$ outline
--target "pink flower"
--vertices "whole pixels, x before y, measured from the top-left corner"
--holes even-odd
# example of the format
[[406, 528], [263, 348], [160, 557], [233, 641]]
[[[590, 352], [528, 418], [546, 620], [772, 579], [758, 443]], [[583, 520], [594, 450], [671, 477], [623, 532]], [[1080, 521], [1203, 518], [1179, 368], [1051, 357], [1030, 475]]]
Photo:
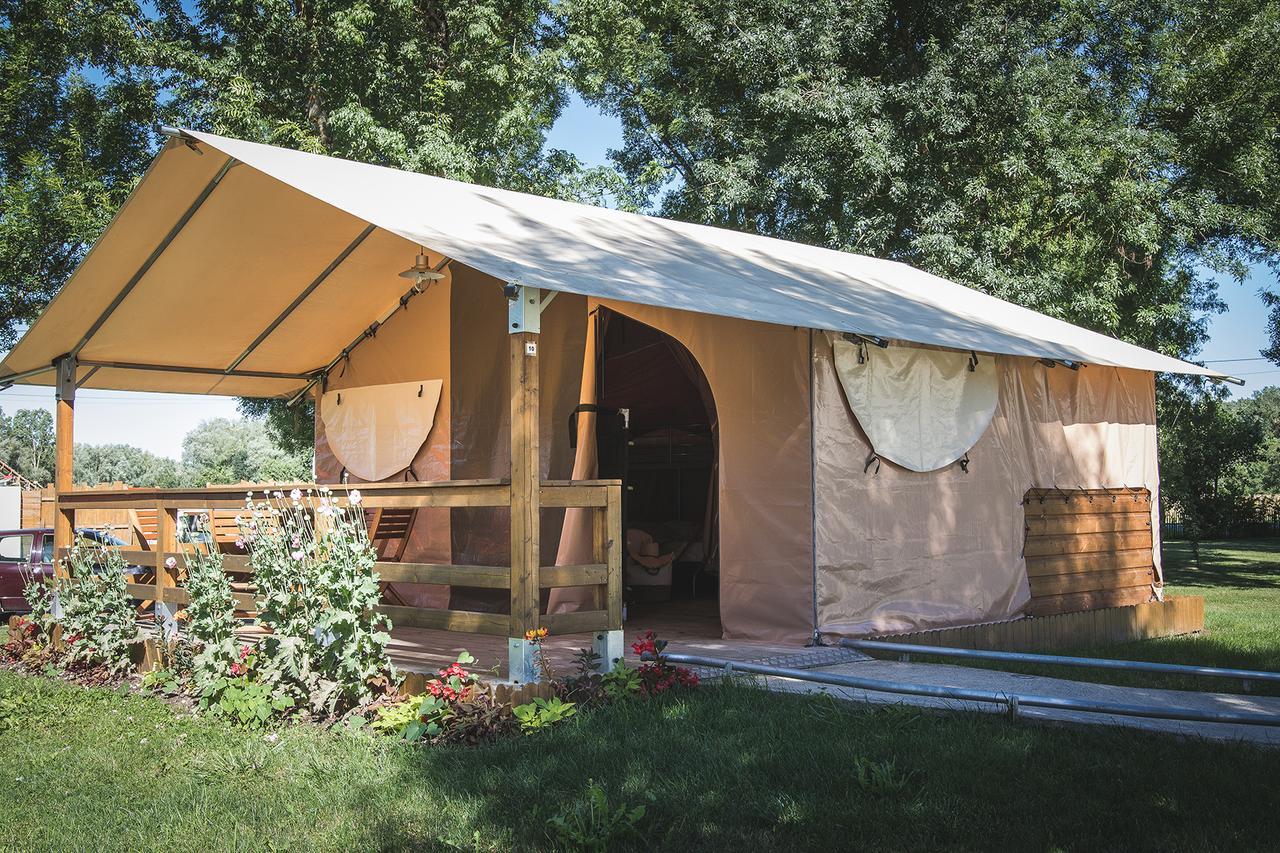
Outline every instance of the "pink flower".
[[244, 669], [242, 665], [238, 663], [233, 663], [230, 668], [231, 675], [235, 676], [239, 676], [243, 673]]
[[244, 537], [240, 535], [237, 539], [235, 544], [239, 550], [244, 550], [246, 547], [246, 541]]
[[166, 559], [164, 564], [166, 568], [171, 570], [176, 568], [177, 564], [176, 557], [171, 556]]
[[298, 561], [302, 560], [303, 556], [303, 552], [299, 550], [295, 550], [291, 552], [292, 559]]

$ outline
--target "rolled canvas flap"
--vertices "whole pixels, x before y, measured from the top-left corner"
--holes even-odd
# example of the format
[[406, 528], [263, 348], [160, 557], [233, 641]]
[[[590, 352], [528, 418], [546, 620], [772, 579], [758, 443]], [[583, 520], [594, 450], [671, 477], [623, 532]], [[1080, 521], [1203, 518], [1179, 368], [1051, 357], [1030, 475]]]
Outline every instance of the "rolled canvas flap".
[[[970, 354], [917, 347], [866, 347], [837, 338], [833, 343], [836, 371], [849, 404], [877, 455], [912, 471], [925, 472], [943, 468], [961, 458], [979, 440], [992, 419], [998, 400], [998, 387], [994, 357], [977, 357], [976, 364]], [[865, 354], [860, 364], [860, 348]]]
[[434, 379], [348, 388], [327, 392], [321, 397], [320, 414], [329, 444], [335, 456], [350, 473], [366, 481], [380, 481], [408, 467], [430, 434], [444, 381]]

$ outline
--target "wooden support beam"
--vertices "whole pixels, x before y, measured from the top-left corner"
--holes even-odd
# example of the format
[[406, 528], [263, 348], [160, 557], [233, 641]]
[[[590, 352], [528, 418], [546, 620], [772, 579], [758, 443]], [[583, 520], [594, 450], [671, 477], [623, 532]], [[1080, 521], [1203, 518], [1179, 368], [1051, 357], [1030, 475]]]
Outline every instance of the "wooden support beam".
[[[76, 364], [75, 359], [68, 356], [59, 360], [56, 365], [55, 474], [55, 497], [54, 530], [55, 548], [70, 548], [74, 543], [74, 510], [64, 511], [60, 496], [71, 491], [74, 483], [73, 460], [74, 436], [74, 409]], [[65, 574], [60, 567], [55, 569], [55, 574], [60, 577]]]
[[178, 567], [170, 570], [166, 564], [172, 553], [178, 551], [177, 534], [178, 510], [165, 508], [158, 500], [156, 506], [157, 517], [155, 587], [156, 624], [161, 627], [161, 634], [167, 640], [177, 628], [173, 617], [177, 608], [172, 605], [167, 593], [176, 587]]
[[538, 627], [540, 612], [539, 591], [540, 523], [539, 383], [538, 333], [518, 332], [509, 334], [511, 411], [511, 564], [509, 637], [523, 639], [526, 631]]

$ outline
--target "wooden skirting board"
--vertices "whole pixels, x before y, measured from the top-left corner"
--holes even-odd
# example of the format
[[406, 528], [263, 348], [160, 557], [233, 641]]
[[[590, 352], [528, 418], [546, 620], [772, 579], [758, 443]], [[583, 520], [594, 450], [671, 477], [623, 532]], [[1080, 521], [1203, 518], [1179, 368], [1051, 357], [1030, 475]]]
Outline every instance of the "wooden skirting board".
[[1059, 651], [1199, 632], [1204, 629], [1204, 598], [1199, 596], [1167, 596], [1163, 602], [1155, 601], [1123, 606], [900, 634], [875, 636], [875, 639], [923, 645], [1007, 651]]

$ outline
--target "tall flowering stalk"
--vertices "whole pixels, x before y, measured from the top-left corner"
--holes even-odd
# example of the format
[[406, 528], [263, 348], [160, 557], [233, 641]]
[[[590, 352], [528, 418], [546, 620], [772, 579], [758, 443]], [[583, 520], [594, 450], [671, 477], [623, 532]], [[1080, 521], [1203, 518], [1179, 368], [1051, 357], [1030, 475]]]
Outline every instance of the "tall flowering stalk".
[[345, 505], [326, 488], [305, 491], [263, 493], [263, 500], [255, 501], [251, 492], [238, 522], [254, 570], [260, 601], [260, 620], [271, 632], [263, 641], [264, 670], [293, 696], [316, 711], [332, 712], [339, 706], [351, 706], [371, 697], [374, 678], [392, 670], [385, 650], [389, 640], [390, 621], [376, 612], [380, 597], [379, 579], [375, 570], [376, 554], [370, 542], [358, 491], [352, 491]]
[[[230, 675], [240, 658], [236, 643], [235, 605], [230, 581], [224, 570], [223, 561], [212, 536], [205, 536], [206, 545], [197, 545], [197, 550], [184, 556], [187, 573], [185, 585], [191, 598], [187, 607], [188, 635], [195, 651], [192, 666], [193, 679], [198, 690], [203, 692], [218, 679]], [[203, 525], [206, 533], [208, 528], [206, 519]]]

